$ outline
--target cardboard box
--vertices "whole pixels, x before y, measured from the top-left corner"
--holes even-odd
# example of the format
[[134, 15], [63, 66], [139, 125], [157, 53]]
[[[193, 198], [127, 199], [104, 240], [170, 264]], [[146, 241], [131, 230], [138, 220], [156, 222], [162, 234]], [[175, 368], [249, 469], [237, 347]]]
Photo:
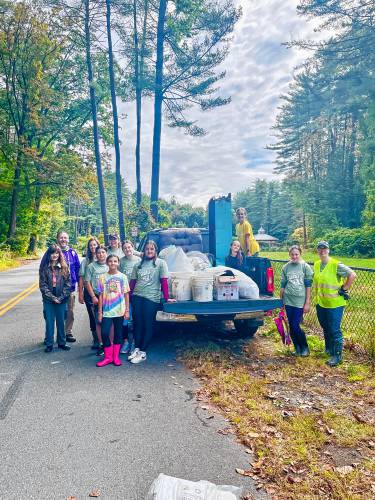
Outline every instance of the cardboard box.
[[214, 299], [219, 301], [223, 301], [238, 300], [239, 298], [239, 287], [238, 283], [234, 282], [230, 283], [220, 283], [216, 282], [214, 289]]

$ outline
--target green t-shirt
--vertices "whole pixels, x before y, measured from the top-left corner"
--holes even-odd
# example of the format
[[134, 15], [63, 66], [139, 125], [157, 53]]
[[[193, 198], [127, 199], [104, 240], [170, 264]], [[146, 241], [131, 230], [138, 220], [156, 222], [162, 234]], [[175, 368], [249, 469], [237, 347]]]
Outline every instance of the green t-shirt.
[[166, 262], [164, 260], [157, 258], [155, 262], [155, 267], [153, 260], [144, 261], [142, 266], [140, 269], [140, 264], [134, 266], [131, 277], [137, 281], [132, 295], [140, 296], [155, 302], [160, 302], [161, 296], [161, 289], [160, 278], [168, 278], [168, 270]]
[[281, 276], [281, 286], [284, 290], [283, 300], [285, 305], [288, 305], [300, 308], [304, 306], [306, 295], [306, 287], [311, 287], [312, 283], [313, 272], [310, 266], [306, 262], [302, 261], [297, 263], [289, 262], [283, 266]]
[[98, 290], [102, 295], [102, 305], [103, 317], [111, 318], [124, 316], [125, 310], [125, 299], [124, 294], [129, 292], [129, 287], [127, 277], [122, 273], [118, 272], [115, 274], [106, 273], [101, 275], [98, 281]]
[[119, 271], [123, 273], [127, 276], [128, 280], [130, 280], [134, 266], [140, 262], [141, 261], [140, 257], [138, 257], [134, 255], [133, 254], [130, 258], [126, 257], [125, 256], [120, 259], [120, 264]]
[[124, 258], [124, 254], [121, 248], [116, 248], [114, 249], [110, 247], [108, 247], [107, 250], [107, 254], [108, 256], [112, 255], [116, 255], [120, 260], [123, 256]]
[[86, 260], [88, 259], [84, 257], [81, 261], [79, 273], [80, 278], [85, 276], [85, 272], [89, 264], [90, 263]]
[[84, 278], [84, 282], [90, 282], [93, 289], [94, 293], [99, 294], [98, 282], [102, 274], [108, 272], [108, 267], [106, 263], [102, 264], [95, 262], [91, 262], [86, 268]]

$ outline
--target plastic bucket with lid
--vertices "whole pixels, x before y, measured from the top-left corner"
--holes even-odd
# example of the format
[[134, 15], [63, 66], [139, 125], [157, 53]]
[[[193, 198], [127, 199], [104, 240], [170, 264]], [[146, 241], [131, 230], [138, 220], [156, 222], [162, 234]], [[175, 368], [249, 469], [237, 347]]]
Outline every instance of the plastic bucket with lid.
[[171, 272], [170, 275], [170, 288], [171, 296], [178, 301], [187, 301], [192, 300], [192, 291], [191, 278], [192, 274], [188, 272]]
[[213, 275], [206, 273], [195, 273], [192, 278], [192, 290], [193, 300], [199, 302], [209, 302], [213, 300]]

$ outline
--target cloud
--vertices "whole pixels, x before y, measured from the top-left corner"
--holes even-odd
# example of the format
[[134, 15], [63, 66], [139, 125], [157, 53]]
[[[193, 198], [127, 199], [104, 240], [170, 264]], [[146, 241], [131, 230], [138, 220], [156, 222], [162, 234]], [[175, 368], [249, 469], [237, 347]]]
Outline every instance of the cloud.
[[[189, 115], [209, 133], [204, 137], [189, 137], [181, 130], [168, 128], [164, 123], [162, 135], [160, 185], [160, 195], [168, 199], [173, 195], [181, 202], [187, 202], [204, 206], [212, 195], [234, 193], [246, 188], [257, 178], [274, 178], [275, 155], [265, 147], [274, 141], [271, 130], [280, 104], [279, 96], [286, 92], [296, 67], [307, 55], [296, 49], [287, 49], [281, 44], [294, 38], [305, 38], [312, 34], [313, 26], [296, 14], [297, 0], [277, 0], [249, 1], [243, 0], [243, 16], [236, 26], [230, 52], [222, 67], [228, 72], [221, 84], [220, 95], [233, 97], [229, 105], [202, 113], [193, 109]], [[127, 114], [121, 125], [123, 174], [130, 189], [135, 190], [135, 102], [120, 106], [121, 112]], [[144, 192], [150, 192], [153, 118], [152, 101], [144, 101], [142, 140], [142, 187]]]

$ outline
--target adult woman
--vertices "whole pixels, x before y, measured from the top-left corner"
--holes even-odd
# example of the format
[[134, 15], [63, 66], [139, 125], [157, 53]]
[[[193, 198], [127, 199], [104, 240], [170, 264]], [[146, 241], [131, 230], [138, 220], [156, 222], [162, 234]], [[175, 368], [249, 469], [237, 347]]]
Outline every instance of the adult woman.
[[250, 223], [247, 219], [247, 213], [245, 208], [240, 207], [236, 210], [236, 214], [238, 222], [236, 226], [236, 234], [241, 246], [241, 249], [245, 256], [257, 256], [260, 250], [258, 242], [254, 238], [252, 227]]
[[290, 333], [295, 349], [296, 356], [309, 356], [309, 350], [305, 334], [300, 325], [304, 313], [308, 313], [310, 309], [311, 299], [311, 289], [313, 273], [311, 267], [301, 258], [302, 250], [298, 245], [292, 245], [289, 250], [290, 261], [282, 267], [280, 296], [283, 300], [290, 328]]
[[134, 323], [135, 351], [127, 358], [133, 363], [139, 363], [147, 359], [146, 350], [152, 338], [154, 332], [156, 313], [160, 306], [161, 294], [161, 290], [166, 301], [171, 302], [175, 300], [169, 299], [168, 284], [168, 272], [167, 265], [165, 261], [157, 257], [157, 247], [154, 241], [150, 240], [145, 244], [144, 253], [141, 262], [134, 266], [131, 277], [130, 288], [132, 295], [132, 311]]
[[[130, 283], [132, 273], [134, 266], [138, 264], [142, 259], [134, 254], [134, 247], [131, 241], [127, 240], [123, 243], [122, 248], [124, 255], [120, 260], [120, 264], [119, 271], [125, 275]], [[124, 321], [123, 330], [123, 344], [121, 348], [121, 354], [127, 354], [134, 351], [134, 340], [132, 335], [129, 329], [130, 324], [132, 320], [131, 311], [129, 321]]]
[[66, 345], [66, 339], [64, 323], [66, 310], [66, 305], [71, 293], [71, 285], [70, 272], [63, 255], [62, 251], [58, 245], [53, 244], [47, 250], [44, 261], [39, 270], [39, 286], [43, 300], [43, 308], [46, 325], [46, 345], [45, 352], [52, 352], [54, 341], [54, 326], [56, 320], [58, 347], [63, 350], [70, 350], [70, 347]]
[[107, 255], [116, 255], [120, 259], [124, 256], [123, 251], [122, 251], [119, 238], [117, 234], [110, 234], [108, 238], [108, 242], [109, 244], [107, 250]]
[[96, 260], [95, 251], [100, 244], [96, 237], [92, 237], [88, 240], [86, 248], [85, 256], [81, 261], [79, 273], [78, 292], [79, 301], [81, 304], [85, 304], [89, 318], [90, 328], [91, 333], [93, 340], [91, 348], [97, 350], [99, 346], [99, 342], [96, 330], [96, 323], [93, 311], [92, 306], [91, 298], [87, 290], [84, 285], [84, 279], [85, 273], [87, 266]]

